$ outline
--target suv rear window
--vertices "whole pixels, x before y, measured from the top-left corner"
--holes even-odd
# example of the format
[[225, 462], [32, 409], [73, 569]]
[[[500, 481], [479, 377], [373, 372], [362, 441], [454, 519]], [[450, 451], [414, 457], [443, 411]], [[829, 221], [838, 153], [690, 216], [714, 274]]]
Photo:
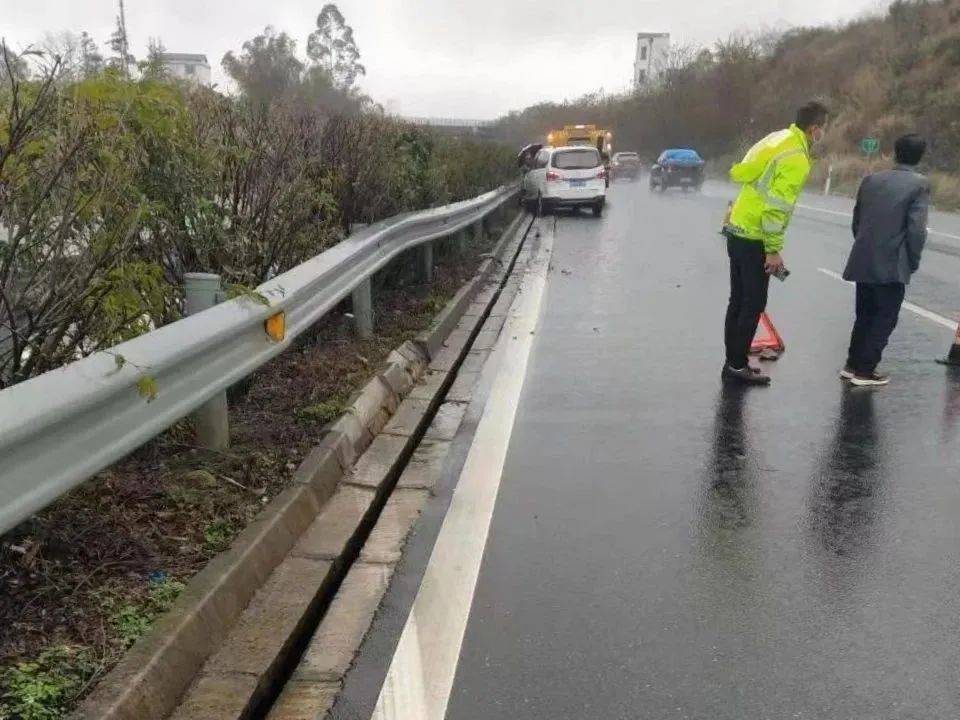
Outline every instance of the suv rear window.
[[552, 160], [552, 167], [559, 169], [591, 169], [600, 166], [600, 154], [595, 150], [591, 149], [589, 150], [571, 150], [558, 152], [554, 153]]

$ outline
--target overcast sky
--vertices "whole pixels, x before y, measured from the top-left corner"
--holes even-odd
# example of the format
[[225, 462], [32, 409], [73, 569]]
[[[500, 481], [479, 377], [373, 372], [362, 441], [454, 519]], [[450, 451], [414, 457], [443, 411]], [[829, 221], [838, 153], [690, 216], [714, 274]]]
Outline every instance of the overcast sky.
[[[885, 0], [611, 0], [588, 2], [584, 0], [340, 0], [339, 6], [352, 27], [368, 72], [362, 83], [365, 92], [398, 114], [486, 119], [544, 100], [563, 100], [602, 88], [614, 92], [626, 88], [631, 78], [636, 32], [670, 32], [675, 43], [709, 44], [734, 32], [837, 22], [884, 8]], [[294, 36], [301, 54], [324, 0], [125, 0], [132, 53], [141, 59], [150, 36], [160, 37], [169, 52], [206, 53], [220, 86], [228, 84], [219, 65], [224, 52], [239, 47], [269, 24]], [[40, 40], [48, 32], [87, 30], [103, 47], [112, 30], [117, 0], [0, 0], [0, 34], [16, 47]]]

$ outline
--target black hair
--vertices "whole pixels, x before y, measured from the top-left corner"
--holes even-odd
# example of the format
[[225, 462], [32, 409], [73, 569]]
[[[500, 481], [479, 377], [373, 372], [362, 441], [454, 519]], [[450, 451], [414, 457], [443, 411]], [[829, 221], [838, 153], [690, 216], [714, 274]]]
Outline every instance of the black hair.
[[796, 116], [796, 125], [803, 130], [807, 131], [810, 127], [818, 125], [821, 126], [825, 124], [829, 114], [829, 110], [823, 103], [816, 101], [811, 101], [798, 109]]
[[925, 153], [927, 145], [926, 141], [919, 135], [911, 133], [902, 136], [895, 141], [895, 159], [898, 164], [914, 166], [920, 162]]

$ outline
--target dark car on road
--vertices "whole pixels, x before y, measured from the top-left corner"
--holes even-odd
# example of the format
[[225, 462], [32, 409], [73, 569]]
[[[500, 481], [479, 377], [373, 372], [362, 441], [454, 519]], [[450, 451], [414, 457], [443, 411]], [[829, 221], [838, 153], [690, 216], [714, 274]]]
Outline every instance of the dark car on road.
[[668, 149], [662, 153], [652, 168], [650, 179], [650, 190], [658, 189], [662, 192], [671, 187], [681, 187], [685, 191], [689, 188], [693, 188], [699, 191], [703, 185], [705, 162], [694, 149]]
[[610, 177], [612, 181], [621, 178], [626, 178], [632, 182], [638, 179], [641, 173], [641, 162], [637, 152], [619, 152], [614, 154], [610, 167]]

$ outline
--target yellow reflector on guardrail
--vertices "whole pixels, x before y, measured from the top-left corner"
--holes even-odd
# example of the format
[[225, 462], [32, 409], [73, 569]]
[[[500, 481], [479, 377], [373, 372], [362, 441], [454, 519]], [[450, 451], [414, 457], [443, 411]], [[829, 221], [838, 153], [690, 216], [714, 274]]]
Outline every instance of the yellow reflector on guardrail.
[[277, 342], [283, 341], [285, 337], [286, 331], [285, 313], [281, 311], [275, 315], [266, 320], [265, 325], [265, 329], [268, 336], [273, 340]]

